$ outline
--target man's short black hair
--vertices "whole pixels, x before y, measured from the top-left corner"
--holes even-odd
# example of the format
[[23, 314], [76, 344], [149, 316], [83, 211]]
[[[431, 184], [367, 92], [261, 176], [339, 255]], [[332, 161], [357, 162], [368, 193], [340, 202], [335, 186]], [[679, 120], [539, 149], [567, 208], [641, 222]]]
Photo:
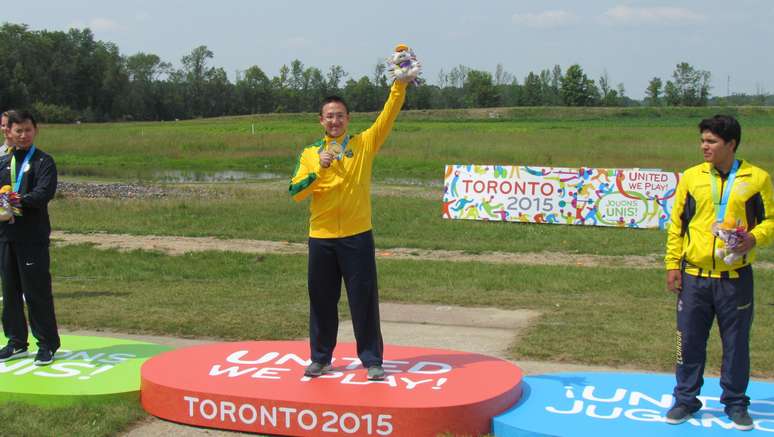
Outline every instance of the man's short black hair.
[[13, 124], [24, 123], [22, 122], [30, 121], [37, 130], [37, 123], [33, 115], [30, 111], [26, 110], [16, 111], [12, 110], [7, 112], [8, 114], [8, 119], [7, 126], [10, 130]]
[[350, 111], [347, 104], [344, 100], [344, 99], [338, 96], [334, 95], [326, 97], [321, 103], [319, 112], [321, 116], [324, 106], [328, 104], [329, 103], [340, 103], [344, 106], [347, 113], [348, 115]]
[[706, 131], [709, 131], [720, 137], [725, 141], [728, 142], [732, 140], [736, 140], [734, 151], [735, 153], [741, 141], [741, 127], [738, 121], [734, 117], [727, 115], [715, 115], [714, 117], [703, 119], [698, 125], [700, 134]]

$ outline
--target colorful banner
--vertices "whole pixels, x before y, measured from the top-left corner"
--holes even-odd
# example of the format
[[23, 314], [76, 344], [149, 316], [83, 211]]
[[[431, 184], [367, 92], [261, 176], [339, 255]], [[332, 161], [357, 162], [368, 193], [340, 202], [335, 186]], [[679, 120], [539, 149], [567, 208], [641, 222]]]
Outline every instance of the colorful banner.
[[680, 174], [653, 170], [537, 167], [486, 165], [446, 165], [442, 218], [540, 223], [650, 228], [665, 229], [669, 219]]

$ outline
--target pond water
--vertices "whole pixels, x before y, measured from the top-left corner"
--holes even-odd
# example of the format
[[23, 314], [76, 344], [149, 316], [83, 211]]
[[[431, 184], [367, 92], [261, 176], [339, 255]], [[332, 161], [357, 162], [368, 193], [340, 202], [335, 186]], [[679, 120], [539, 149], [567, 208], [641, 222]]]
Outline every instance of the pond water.
[[168, 170], [153, 173], [153, 178], [160, 181], [167, 182], [176, 182], [180, 183], [191, 182], [229, 182], [234, 181], [257, 180], [284, 179], [290, 177], [287, 175], [268, 172], [251, 172], [228, 170], [229, 171], [207, 172], [199, 172], [175, 170]]

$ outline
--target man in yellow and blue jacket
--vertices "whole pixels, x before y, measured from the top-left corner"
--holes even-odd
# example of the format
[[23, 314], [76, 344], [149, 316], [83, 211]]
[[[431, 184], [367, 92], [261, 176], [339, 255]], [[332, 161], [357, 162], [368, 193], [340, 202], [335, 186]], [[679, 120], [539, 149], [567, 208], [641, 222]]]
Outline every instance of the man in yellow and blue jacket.
[[363, 366], [368, 369], [368, 379], [383, 380], [383, 343], [380, 327], [374, 241], [372, 233], [370, 192], [373, 160], [390, 132], [404, 102], [407, 83], [395, 81], [383, 110], [371, 127], [359, 134], [350, 135], [347, 129], [350, 119], [349, 109], [341, 98], [334, 96], [325, 99], [321, 104], [320, 123], [325, 130], [324, 138], [304, 148], [292, 176], [289, 191], [294, 200], [298, 202], [311, 196], [309, 237], [308, 286], [310, 301], [310, 333], [311, 363], [304, 372], [308, 376], [315, 377], [330, 371], [333, 351], [336, 344], [338, 324], [338, 307], [342, 278], [345, 284], [357, 346], [357, 352]]
[[[753, 274], [751, 264], [755, 258], [755, 247], [770, 244], [774, 238], [774, 197], [771, 179], [767, 172], [741, 159], [737, 159], [735, 154], [741, 139], [741, 127], [733, 117], [718, 115], [701, 121], [699, 125], [704, 163], [687, 169], [678, 183], [666, 248], [667, 289], [677, 294], [677, 353], [675, 403], [667, 414], [666, 423], [677, 424], [687, 420], [703, 406], [697, 398], [701, 390], [706, 359], [706, 345], [713, 319], [717, 317], [723, 350], [720, 384], [722, 388], [721, 402], [725, 405], [725, 411], [738, 429], [753, 430], [753, 421], [747, 411], [750, 401], [746, 393], [750, 373], [749, 338], [753, 317]], [[741, 242], [733, 248], [726, 248], [723, 241], [713, 233], [713, 225], [730, 222], [745, 229], [741, 234]], [[727, 249], [739, 255], [731, 264], [727, 264], [718, 249]]]

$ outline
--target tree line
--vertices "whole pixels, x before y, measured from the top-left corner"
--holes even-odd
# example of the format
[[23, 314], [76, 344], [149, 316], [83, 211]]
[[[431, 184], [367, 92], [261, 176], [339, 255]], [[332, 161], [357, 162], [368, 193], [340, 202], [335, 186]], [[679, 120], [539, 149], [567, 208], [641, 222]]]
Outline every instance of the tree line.
[[[352, 77], [339, 65], [331, 65], [326, 71], [306, 66], [298, 59], [281, 67], [277, 75], [270, 78], [257, 64], [237, 73], [235, 82], [230, 81], [224, 69], [211, 65], [215, 54], [205, 46], [196, 47], [180, 59], [180, 69], [149, 52], [123, 56], [114, 43], [95, 40], [90, 28], [65, 31], [32, 31], [26, 25], [7, 23], [0, 26], [0, 108], [32, 108], [44, 122], [136, 120], [166, 120], [259, 113], [316, 112], [320, 101], [328, 95], [337, 94], [346, 99], [353, 111], [372, 111], [380, 109], [389, 91], [388, 73], [383, 62], [377, 62], [371, 76]], [[460, 65], [439, 73], [435, 85], [424, 81], [407, 96], [406, 109], [475, 108], [505, 106], [632, 106], [643, 105], [700, 106], [724, 102], [710, 96], [710, 73], [680, 62], [668, 81], [654, 76], [645, 91], [646, 97], [642, 102], [626, 97], [623, 83], [613, 84], [606, 72], [596, 80], [589, 78], [580, 65], [571, 65], [564, 71], [559, 65], [537, 72], [531, 72], [520, 81], [499, 64], [493, 73]], [[732, 104], [774, 104], [770, 95], [756, 96], [734, 95]]]

